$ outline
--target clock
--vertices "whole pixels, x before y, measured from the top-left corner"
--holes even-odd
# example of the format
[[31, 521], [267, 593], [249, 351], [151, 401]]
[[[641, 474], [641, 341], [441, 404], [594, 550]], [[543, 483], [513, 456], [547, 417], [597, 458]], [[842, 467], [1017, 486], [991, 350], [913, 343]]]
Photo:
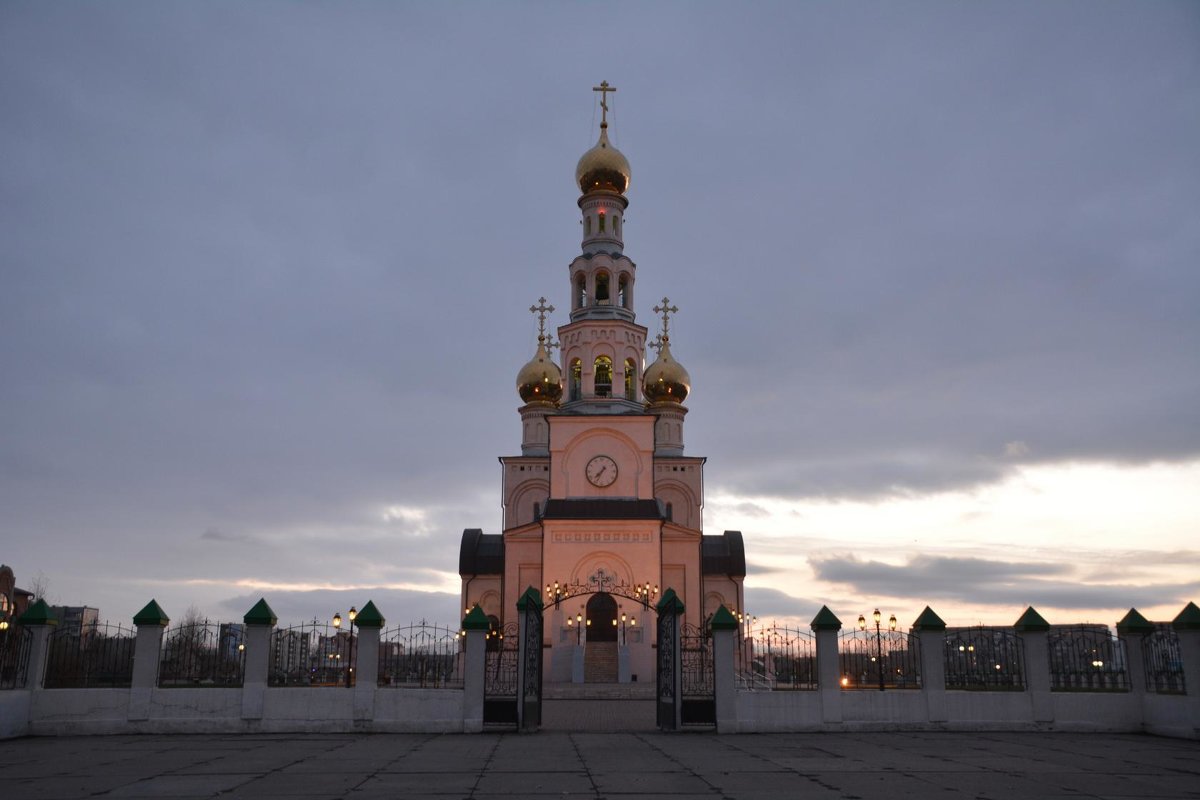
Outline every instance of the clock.
[[594, 457], [588, 462], [585, 473], [589, 482], [597, 487], [604, 488], [614, 483], [617, 477], [618, 469], [616, 462], [610, 457], [606, 455], [599, 455]]

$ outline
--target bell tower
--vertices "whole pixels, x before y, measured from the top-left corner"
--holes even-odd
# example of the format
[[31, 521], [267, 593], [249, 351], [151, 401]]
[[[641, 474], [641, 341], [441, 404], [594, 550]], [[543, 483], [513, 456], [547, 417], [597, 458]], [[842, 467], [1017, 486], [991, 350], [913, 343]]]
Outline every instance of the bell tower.
[[641, 371], [646, 343], [646, 329], [635, 322], [634, 299], [637, 266], [623, 252], [623, 228], [631, 171], [627, 158], [608, 141], [608, 94], [617, 90], [604, 82], [593, 90], [600, 93], [602, 117], [598, 142], [579, 159], [574, 177], [581, 193], [577, 203], [581, 211], [582, 251], [569, 265], [570, 298], [570, 322], [558, 329], [565, 383], [564, 410], [592, 413], [624, 413], [642, 411]]

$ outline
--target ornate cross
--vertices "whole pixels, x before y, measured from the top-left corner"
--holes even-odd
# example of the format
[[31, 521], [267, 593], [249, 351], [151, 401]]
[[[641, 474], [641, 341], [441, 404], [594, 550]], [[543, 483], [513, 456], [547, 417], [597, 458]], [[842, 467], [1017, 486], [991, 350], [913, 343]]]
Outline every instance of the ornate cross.
[[661, 336], [663, 340], [669, 339], [669, 319], [668, 314], [678, 313], [678, 308], [674, 306], [670, 306], [668, 297], [664, 296], [661, 306], [656, 306], [652, 309], [655, 314], [661, 313], [663, 321], [663, 328]]
[[616, 87], [610, 87], [607, 81], [602, 81], [601, 86], [593, 87], [593, 91], [601, 93], [602, 98], [601, 102], [602, 114], [602, 120], [601, 127], [607, 127], [606, 115], [608, 110], [607, 102], [607, 93], [617, 91]]
[[660, 333], [653, 341], [648, 344], [648, 347], [656, 352], [656, 354], [661, 354], [662, 345], [662, 341], [663, 337]]
[[555, 309], [553, 305], [546, 306], [546, 297], [540, 297], [537, 306], [531, 306], [529, 310], [532, 313], [538, 315], [539, 323], [539, 340], [545, 339], [545, 320], [548, 314], [553, 313]]

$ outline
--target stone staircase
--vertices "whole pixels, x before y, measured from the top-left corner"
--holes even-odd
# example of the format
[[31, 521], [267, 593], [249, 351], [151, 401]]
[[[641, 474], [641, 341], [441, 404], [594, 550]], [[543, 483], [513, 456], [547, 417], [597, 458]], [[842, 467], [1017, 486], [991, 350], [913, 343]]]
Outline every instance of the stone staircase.
[[616, 683], [618, 679], [618, 651], [616, 642], [590, 642], [586, 645], [584, 663], [584, 680], [586, 684], [605, 683]]

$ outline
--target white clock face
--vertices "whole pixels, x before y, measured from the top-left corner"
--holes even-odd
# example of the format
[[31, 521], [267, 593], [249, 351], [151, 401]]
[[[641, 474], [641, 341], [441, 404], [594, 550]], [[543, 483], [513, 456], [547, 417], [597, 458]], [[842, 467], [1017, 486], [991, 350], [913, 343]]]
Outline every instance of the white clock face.
[[617, 464], [611, 457], [604, 455], [593, 457], [588, 463], [586, 469], [586, 476], [589, 482], [595, 486], [603, 488], [610, 485], [616, 480], [618, 471]]

